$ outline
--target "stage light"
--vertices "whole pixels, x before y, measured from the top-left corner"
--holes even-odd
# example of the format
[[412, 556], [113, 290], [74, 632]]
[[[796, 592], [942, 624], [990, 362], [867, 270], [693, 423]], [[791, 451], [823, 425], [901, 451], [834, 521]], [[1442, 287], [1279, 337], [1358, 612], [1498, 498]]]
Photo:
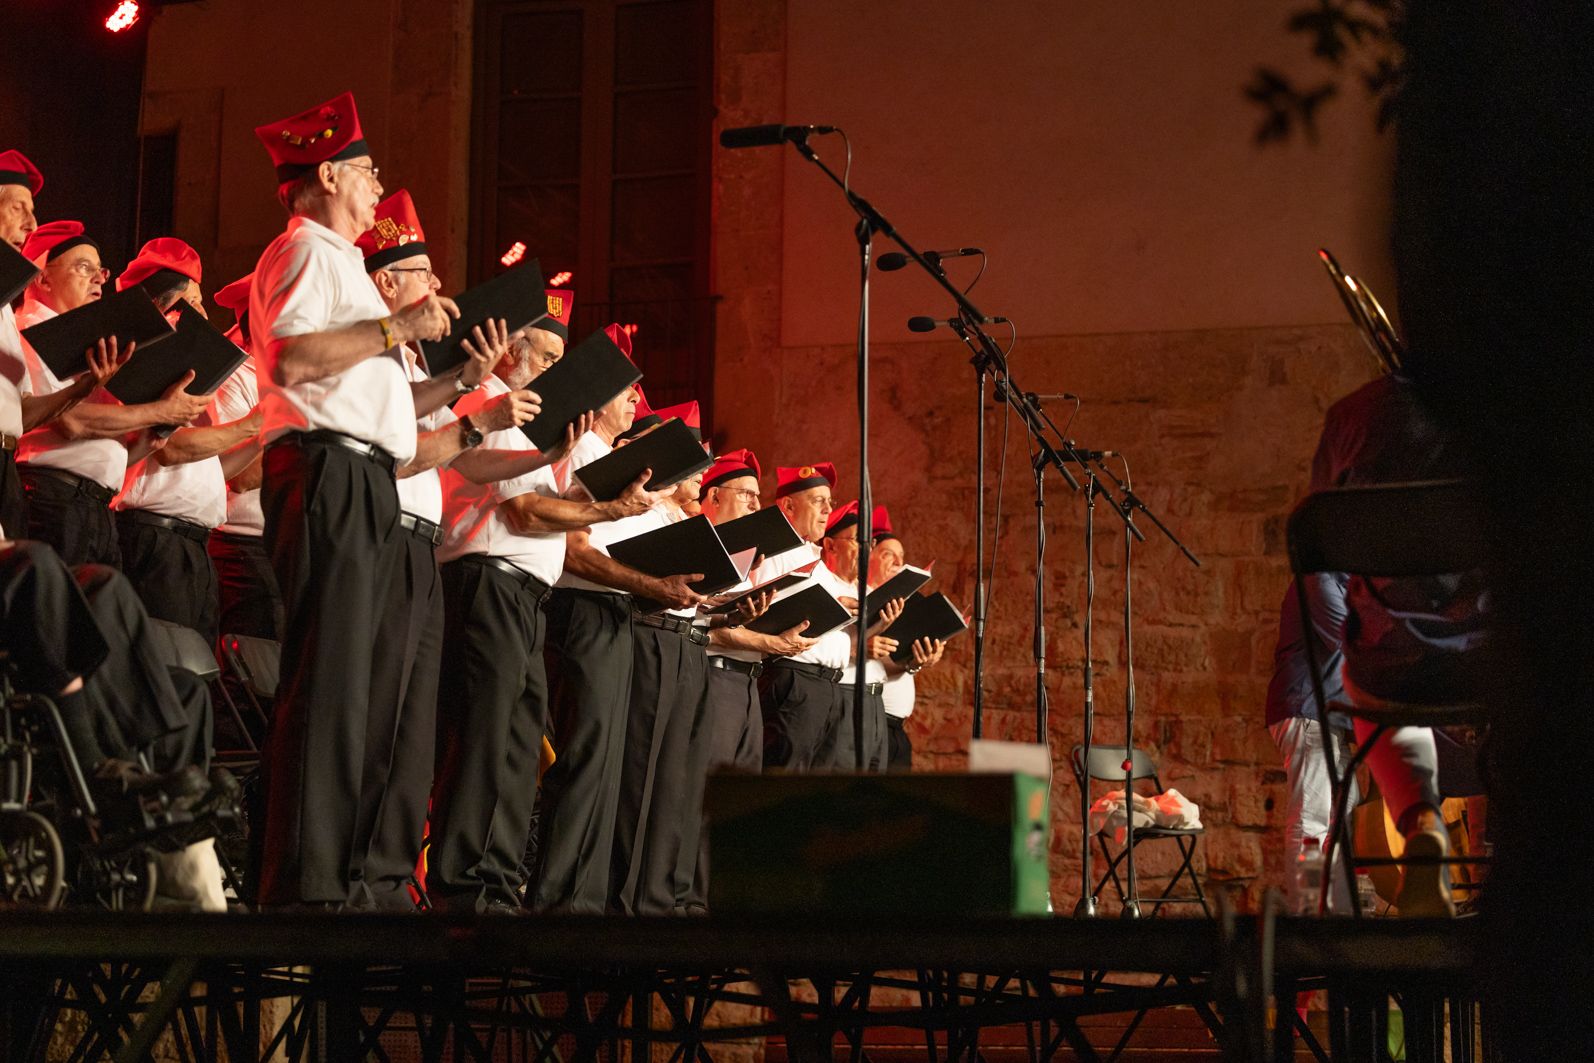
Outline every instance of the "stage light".
[[560, 287], [570, 282], [573, 278], [573, 274], [568, 271], [562, 271], [552, 276], [548, 281], [548, 287]]
[[500, 262], [506, 267], [513, 266], [523, 258], [527, 247], [523, 242], [517, 241], [500, 257]]
[[629, 324], [624, 324], [620, 326], [623, 332], [630, 336], [635, 336], [640, 330], [639, 325], [633, 323]]
[[141, 14], [140, 5], [136, 0], [121, 0], [105, 21], [106, 28], [111, 32], [120, 32], [130, 27], [137, 22]]

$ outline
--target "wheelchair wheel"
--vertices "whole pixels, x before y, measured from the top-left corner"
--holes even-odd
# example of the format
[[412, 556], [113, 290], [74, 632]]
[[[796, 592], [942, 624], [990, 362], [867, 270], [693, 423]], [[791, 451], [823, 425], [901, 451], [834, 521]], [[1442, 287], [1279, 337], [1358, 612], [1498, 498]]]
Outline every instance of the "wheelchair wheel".
[[148, 911], [152, 906], [156, 891], [157, 869], [154, 854], [146, 848], [136, 847], [115, 853], [103, 854], [85, 851], [79, 866], [77, 895], [81, 903], [115, 911]]
[[8, 811], [0, 814], [0, 907], [54, 909], [60, 904], [65, 889], [65, 861], [60, 839], [51, 822], [31, 811]]

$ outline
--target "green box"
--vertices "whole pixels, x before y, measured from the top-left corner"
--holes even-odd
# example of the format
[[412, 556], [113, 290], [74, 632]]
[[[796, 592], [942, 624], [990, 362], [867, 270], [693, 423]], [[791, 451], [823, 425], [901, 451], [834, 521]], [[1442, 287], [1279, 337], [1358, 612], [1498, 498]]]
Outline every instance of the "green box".
[[1048, 836], [1048, 782], [1025, 774], [942, 774], [862, 775], [715, 775], [708, 787], [710, 909], [719, 913], [823, 913], [1005, 916], [1049, 913]]

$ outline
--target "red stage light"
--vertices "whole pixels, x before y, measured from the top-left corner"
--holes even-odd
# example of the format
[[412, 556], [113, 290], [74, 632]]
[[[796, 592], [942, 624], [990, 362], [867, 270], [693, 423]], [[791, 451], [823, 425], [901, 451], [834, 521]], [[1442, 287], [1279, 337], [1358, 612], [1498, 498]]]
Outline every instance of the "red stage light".
[[560, 271], [548, 280], [548, 287], [560, 287], [570, 282], [573, 278], [573, 274], [568, 271]]
[[632, 323], [621, 325], [621, 330], [630, 336], [636, 335], [640, 330], [637, 324]]
[[132, 26], [141, 17], [140, 4], [135, 0], [122, 0], [105, 20], [105, 27], [112, 32], [119, 32]]
[[523, 242], [517, 241], [500, 257], [501, 263], [507, 267], [512, 266], [519, 262], [524, 256], [526, 250], [526, 246]]

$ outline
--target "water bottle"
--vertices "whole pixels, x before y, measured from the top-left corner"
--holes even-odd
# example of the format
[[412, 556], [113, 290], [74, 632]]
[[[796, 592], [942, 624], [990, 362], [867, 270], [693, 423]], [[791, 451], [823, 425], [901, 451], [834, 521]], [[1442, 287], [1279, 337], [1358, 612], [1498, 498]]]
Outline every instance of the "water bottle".
[[1295, 871], [1296, 915], [1313, 916], [1318, 915], [1323, 881], [1324, 863], [1320, 840], [1312, 838], [1303, 839]]

